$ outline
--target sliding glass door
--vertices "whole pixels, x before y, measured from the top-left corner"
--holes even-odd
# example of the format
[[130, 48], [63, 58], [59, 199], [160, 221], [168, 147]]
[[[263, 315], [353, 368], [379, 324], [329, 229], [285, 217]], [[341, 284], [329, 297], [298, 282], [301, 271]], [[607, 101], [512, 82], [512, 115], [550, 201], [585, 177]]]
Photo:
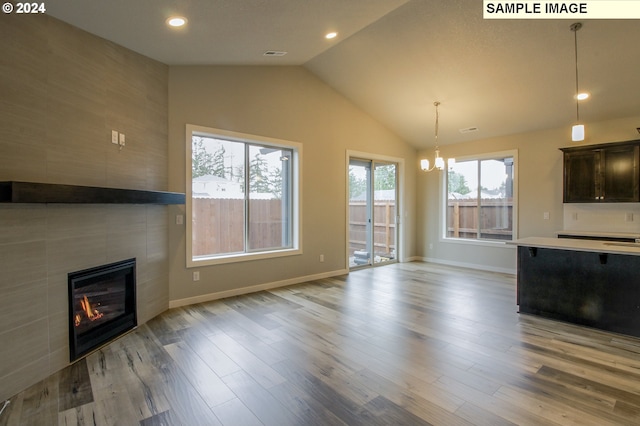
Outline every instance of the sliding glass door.
[[393, 163], [381, 162], [363, 159], [351, 158], [349, 162], [349, 262], [350, 268], [370, 266], [397, 261], [397, 229], [396, 225], [397, 209], [397, 165]]

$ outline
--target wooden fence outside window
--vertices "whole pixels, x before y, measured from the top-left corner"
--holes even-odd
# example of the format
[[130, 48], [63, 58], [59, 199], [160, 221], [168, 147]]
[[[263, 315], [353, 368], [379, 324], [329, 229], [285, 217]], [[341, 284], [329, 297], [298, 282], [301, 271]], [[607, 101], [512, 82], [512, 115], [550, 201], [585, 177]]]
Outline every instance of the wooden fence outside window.
[[[244, 248], [244, 199], [234, 199], [196, 198], [192, 200], [193, 220], [193, 256], [202, 256], [226, 253], [242, 252]], [[282, 246], [281, 200], [251, 200], [251, 223], [252, 231], [249, 243], [253, 249], [265, 249]], [[507, 240], [511, 239], [513, 226], [512, 215], [512, 200], [489, 200], [482, 200], [481, 230], [482, 238]], [[374, 254], [386, 256], [396, 256], [396, 206], [394, 201], [381, 201], [374, 204]], [[448, 200], [447, 236], [459, 238], [477, 238], [478, 220], [478, 208], [476, 200]], [[367, 207], [365, 202], [350, 202], [349, 214], [349, 256], [358, 251], [366, 250], [367, 224]]]
[[481, 213], [478, 217], [478, 201], [474, 199], [468, 200], [448, 200], [447, 213], [447, 236], [455, 238], [478, 238], [478, 220], [480, 220], [480, 227], [481, 237], [487, 239], [511, 240], [513, 232], [513, 220], [512, 215], [513, 203], [512, 199], [481, 199]]
[[[193, 256], [202, 256], [229, 253], [244, 252], [244, 199], [194, 198], [192, 202], [192, 237], [193, 245], [192, 250]], [[249, 241], [250, 249], [260, 249], [277, 248], [282, 246], [282, 219], [281, 200], [277, 199], [267, 200], [250, 200], [250, 216], [251, 233]]]

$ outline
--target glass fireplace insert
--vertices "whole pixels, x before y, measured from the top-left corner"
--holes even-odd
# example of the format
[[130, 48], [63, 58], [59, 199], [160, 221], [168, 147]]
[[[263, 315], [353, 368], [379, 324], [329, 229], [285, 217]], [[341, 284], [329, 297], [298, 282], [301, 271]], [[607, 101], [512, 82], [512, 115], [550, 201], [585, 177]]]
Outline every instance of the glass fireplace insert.
[[136, 258], [131, 259], [74, 272], [68, 274], [69, 304], [69, 331], [70, 361], [73, 362], [94, 350], [137, 326], [136, 301]]

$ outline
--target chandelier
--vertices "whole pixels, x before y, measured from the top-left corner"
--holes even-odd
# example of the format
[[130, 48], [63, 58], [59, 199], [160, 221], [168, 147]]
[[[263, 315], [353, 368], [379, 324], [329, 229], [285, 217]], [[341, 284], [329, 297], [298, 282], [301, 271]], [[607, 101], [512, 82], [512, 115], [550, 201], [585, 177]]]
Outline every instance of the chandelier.
[[[429, 172], [435, 169], [441, 170], [445, 170], [445, 162], [444, 158], [440, 156], [439, 145], [438, 147], [439, 124], [439, 112], [438, 108], [440, 104], [440, 101], [435, 101], [434, 104], [436, 110], [435, 115], [435, 156], [434, 163], [432, 167], [430, 167], [430, 163], [428, 159], [424, 159], [420, 160], [421, 170]], [[455, 163], [455, 158], [449, 158], [446, 162], [449, 168], [453, 167]]]

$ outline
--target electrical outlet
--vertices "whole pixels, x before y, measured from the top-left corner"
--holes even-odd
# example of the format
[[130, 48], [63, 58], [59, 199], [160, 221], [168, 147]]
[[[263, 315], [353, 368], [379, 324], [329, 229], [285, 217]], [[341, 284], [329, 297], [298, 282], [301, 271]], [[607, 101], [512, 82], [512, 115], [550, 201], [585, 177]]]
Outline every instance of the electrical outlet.
[[324, 262], [324, 254], [320, 254], [319, 259], [320, 262]]
[[111, 135], [111, 141], [112, 143], [117, 145], [119, 142], [119, 135], [117, 131], [116, 130], [112, 130]]
[[550, 213], [548, 212], [544, 212], [543, 215], [543, 219], [545, 220], [549, 220], [550, 218]]
[[199, 271], [194, 271], [193, 274], [193, 281], [199, 281], [200, 279], [200, 275]]
[[176, 225], [182, 225], [184, 222], [184, 216], [180, 214], [178, 215], [176, 215]]
[[125, 146], [125, 134], [121, 133], [119, 135], [119, 142], [120, 146]]

